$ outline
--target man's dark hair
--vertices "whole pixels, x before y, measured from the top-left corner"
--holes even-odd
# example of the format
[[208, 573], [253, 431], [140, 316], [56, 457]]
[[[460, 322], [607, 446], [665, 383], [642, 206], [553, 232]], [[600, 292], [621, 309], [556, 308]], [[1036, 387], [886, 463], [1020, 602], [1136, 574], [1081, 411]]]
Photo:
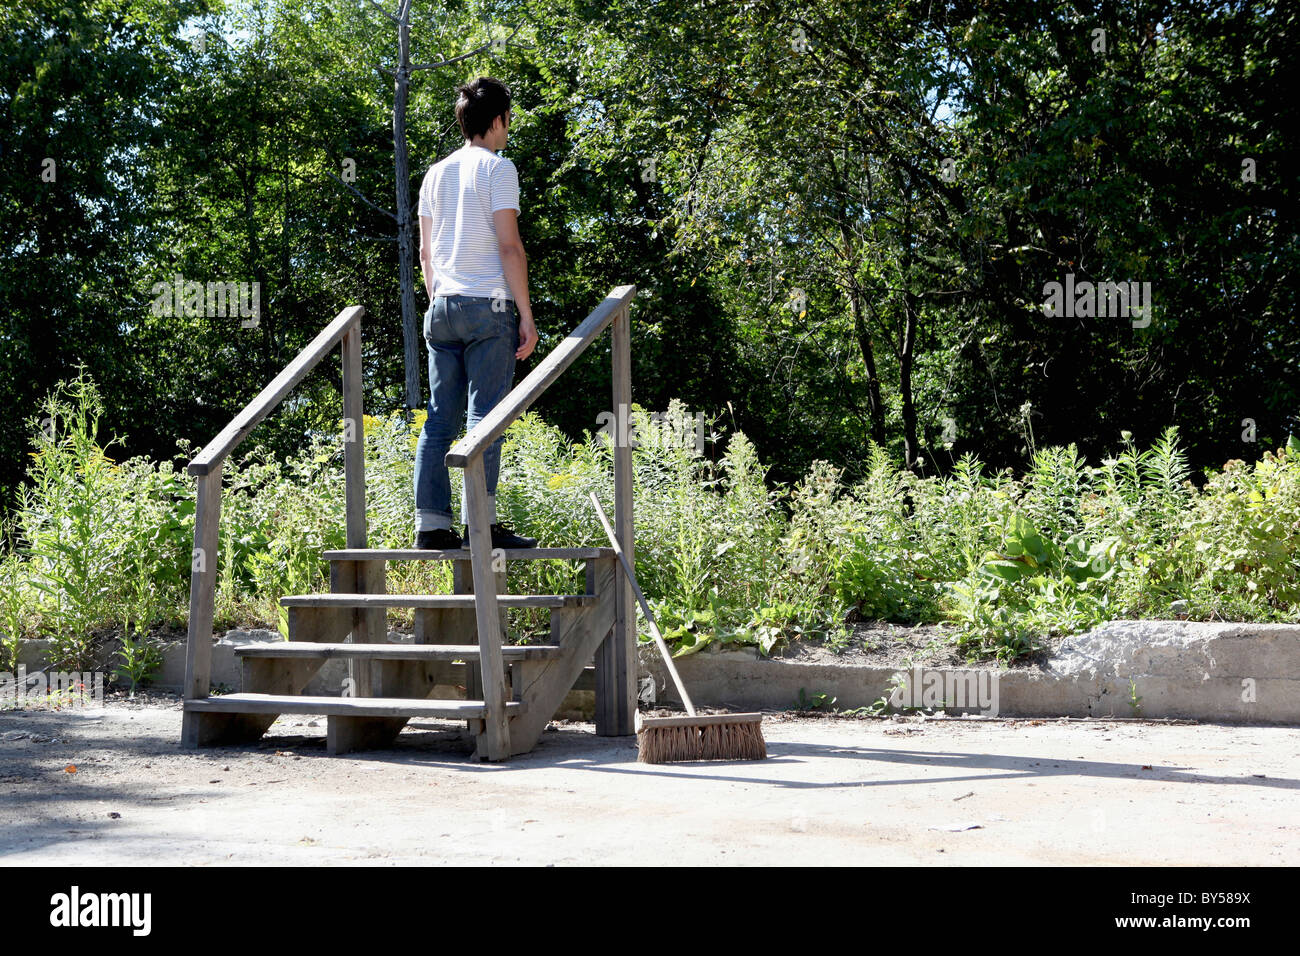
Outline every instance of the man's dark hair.
[[464, 137], [470, 139], [483, 135], [490, 129], [498, 116], [503, 116], [510, 110], [511, 104], [510, 92], [504, 84], [492, 77], [480, 77], [458, 88], [458, 96], [455, 106], [455, 114]]

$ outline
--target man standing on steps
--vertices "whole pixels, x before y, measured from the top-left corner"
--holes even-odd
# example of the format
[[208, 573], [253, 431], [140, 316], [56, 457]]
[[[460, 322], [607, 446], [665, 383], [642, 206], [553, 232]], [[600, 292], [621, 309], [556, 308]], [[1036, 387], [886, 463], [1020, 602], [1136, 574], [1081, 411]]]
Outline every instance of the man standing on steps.
[[[424, 317], [423, 332], [429, 352], [430, 399], [427, 418], [418, 440], [414, 472], [417, 549], [458, 549], [468, 545], [468, 524], [464, 541], [452, 528], [449, 473], [444, 460], [467, 414], [470, 430], [511, 390], [516, 361], [526, 359], [539, 341], [528, 296], [526, 256], [518, 232], [519, 190], [516, 166], [496, 153], [506, 145], [511, 115], [511, 96], [504, 83], [482, 76], [459, 89], [454, 113], [465, 139], [464, 146], [430, 168], [419, 191], [420, 261], [431, 304]], [[518, 535], [495, 519], [502, 436], [483, 453], [493, 548], [533, 548], [538, 541]], [[468, 521], [467, 497], [462, 493], [461, 516]]]

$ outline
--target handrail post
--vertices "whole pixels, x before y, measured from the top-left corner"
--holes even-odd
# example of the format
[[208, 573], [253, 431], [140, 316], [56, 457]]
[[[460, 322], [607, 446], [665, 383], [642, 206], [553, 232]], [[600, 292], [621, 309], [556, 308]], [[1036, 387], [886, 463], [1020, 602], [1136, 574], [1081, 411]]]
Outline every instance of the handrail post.
[[[337, 343], [343, 342], [344, 416], [350, 421], [353, 439], [350, 443], [345, 420], [345, 459], [347, 535], [348, 547], [366, 547], [360, 324], [364, 309], [358, 305], [345, 308], [189, 463], [187, 471], [196, 478], [196, 503], [184, 693], [185, 701], [209, 697], [211, 686], [211, 665], [223, 466], [225, 459]], [[188, 710], [184, 711], [181, 742], [188, 747], [199, 747], [203, 714]]]
[[[222, 487], [222, 463], [217, 461], [206, 474], [197, 477], [195, 523], [184, 692], [184, 699], [200, 699], [209, 697], [217, 562], [219, 543], [218, 533]], [[188, 711], [183, 716], [182, 739], [185, 746], [198, 747], [199, 715]]]
[[[596, 698], [596, 734], [603, 736], [626, 736], [634, 733], [637, 693], [636, 607], [631, 581], [620, 565], [615, 593], [615, 622], [610, 634], [600, 645], [595, 656]], [[633, 481], [631, 432], [630, 309], [626, 304], [616, 315], [611, 326], [612, 396], [615, 415], [614, 456], [614, 524], [619, 543], [630, 561], [634, 562]]]
[[[505, 679], [501, 644], [504, 630], [500, 619], [496, 574], [492, 571], [491, 522], [482, 456], [489, 447], [560, 376], [607, 326], [613, 329], [614, 401], [620, 412], [620, 433], [626, 446], [626, 417], [631, 407], [629, 305], [636, 291], [633, 285], [616, 286], [587, 318], [500, 402], [445, 454], [444, 464], [464, 470], [476, 619], [479, 640], [483, 698], [486, 714], [479, 740], [478, 759], [497, 760], [509, 757], [511, 732], [505, 709]], [[597, 724], [599, 733], [625, 735], [634, 733], [636, 693], [635, 602], [629, 581], [616, 590], [620, 608], [619, 621], [597, 650]], [[616, 527], [623, 547], [632, 555], [632, 463], [630, 446], [616, 451]], [[609, 711], [602, 716], [602, 701]]]
[[362, 390], [362, 365], [360, 323], [358, 319], [349, 329], [342, 340], [342, 377], [344, 416], [344, 450], [346, 533], [346, 546], [350, 549], [367, 548], [367, 534], [364, 462], [364, 420]]
[[506, 711], [506, 699], [500, 613], [497, 598], [497, 579], [492, 567], [492, 549], [490, 527], [493, 517], [489, 510], [483, 453], [475, 453], [465, 466], [464, 472], [475, 602], [476, 624], [480, 654], [481, 685], [486, 712], [483, 732], [477, 755], [480, 760], [497, 761], [510, 757], [510, 734]]
[[[362, 549], [368, 546], [366, 499], [362, 353], [360, 319], [348, 329], [341, 341], [345, 499], [345, 536], [347, 549]], [[354, 593], [383, 593], [386, 589], [386, 571], [384, 562], [358, 561], [344, 563], [337, 571], [345, 578], [339, 582], [344, 590]], [[387, 636], [387, 614], [384, 608], [355, 609], [352, 614], [351, 643], [384, 642]], [[372, 661], [348, 659], [348, 674], [353, 694], [363, 697], [376, 696], [378, 671]]]

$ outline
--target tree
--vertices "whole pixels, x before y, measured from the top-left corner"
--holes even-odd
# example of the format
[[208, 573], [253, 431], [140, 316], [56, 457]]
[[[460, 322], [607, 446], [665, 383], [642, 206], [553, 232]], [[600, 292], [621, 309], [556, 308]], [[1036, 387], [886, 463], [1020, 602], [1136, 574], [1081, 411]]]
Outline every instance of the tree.
[[0, 506], [11, 505], [27, 461], [28, 430], [22, 425], [58, 380], [72, 378], [79, 362], [114, 390], [105, 429], [124, 436], [139, 430], [149, 388], [136, 377], [131, 311], [138, 299], [137, 278], [156, 243], [150, 199], [154, 186], [152, 171], [136, 162], [139, 155], [161, 140], [160, 106], [175, 87], [174, 63], [188, 54], [188, 45], [176, 34], [181, 23], [212, 8], [206, 0], [101, 0], [72, 5], [60, 0], [31, 0], [0, 9], [0, 243], [9, 253], [0, 260], [0, 290], [7, 312], [0, 329], [0, 400], [11, 412], [11, 426], [0, 430]]

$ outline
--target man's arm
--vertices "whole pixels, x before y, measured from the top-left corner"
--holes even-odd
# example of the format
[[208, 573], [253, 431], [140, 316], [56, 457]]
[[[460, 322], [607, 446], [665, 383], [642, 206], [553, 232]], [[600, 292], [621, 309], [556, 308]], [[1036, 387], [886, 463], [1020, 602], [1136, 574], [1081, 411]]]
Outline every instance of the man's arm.
[[432, 218], [420, 214], [420, 249], [419, 256], [421, 268], [428, 296], [432, 301], [433, 293], [432, 244], [431, 236], [432, 228]]
[[530, 355], [537, 343], [538, 337], [528, 296], [527, 267], [526, 256], [518, 230], [517, 213], [515, 209], [502, 209], [493, 213], [499, 252], [506, 280], [515, 303], [520, 312], [520, 343], [515, 357], [521, 361]]

